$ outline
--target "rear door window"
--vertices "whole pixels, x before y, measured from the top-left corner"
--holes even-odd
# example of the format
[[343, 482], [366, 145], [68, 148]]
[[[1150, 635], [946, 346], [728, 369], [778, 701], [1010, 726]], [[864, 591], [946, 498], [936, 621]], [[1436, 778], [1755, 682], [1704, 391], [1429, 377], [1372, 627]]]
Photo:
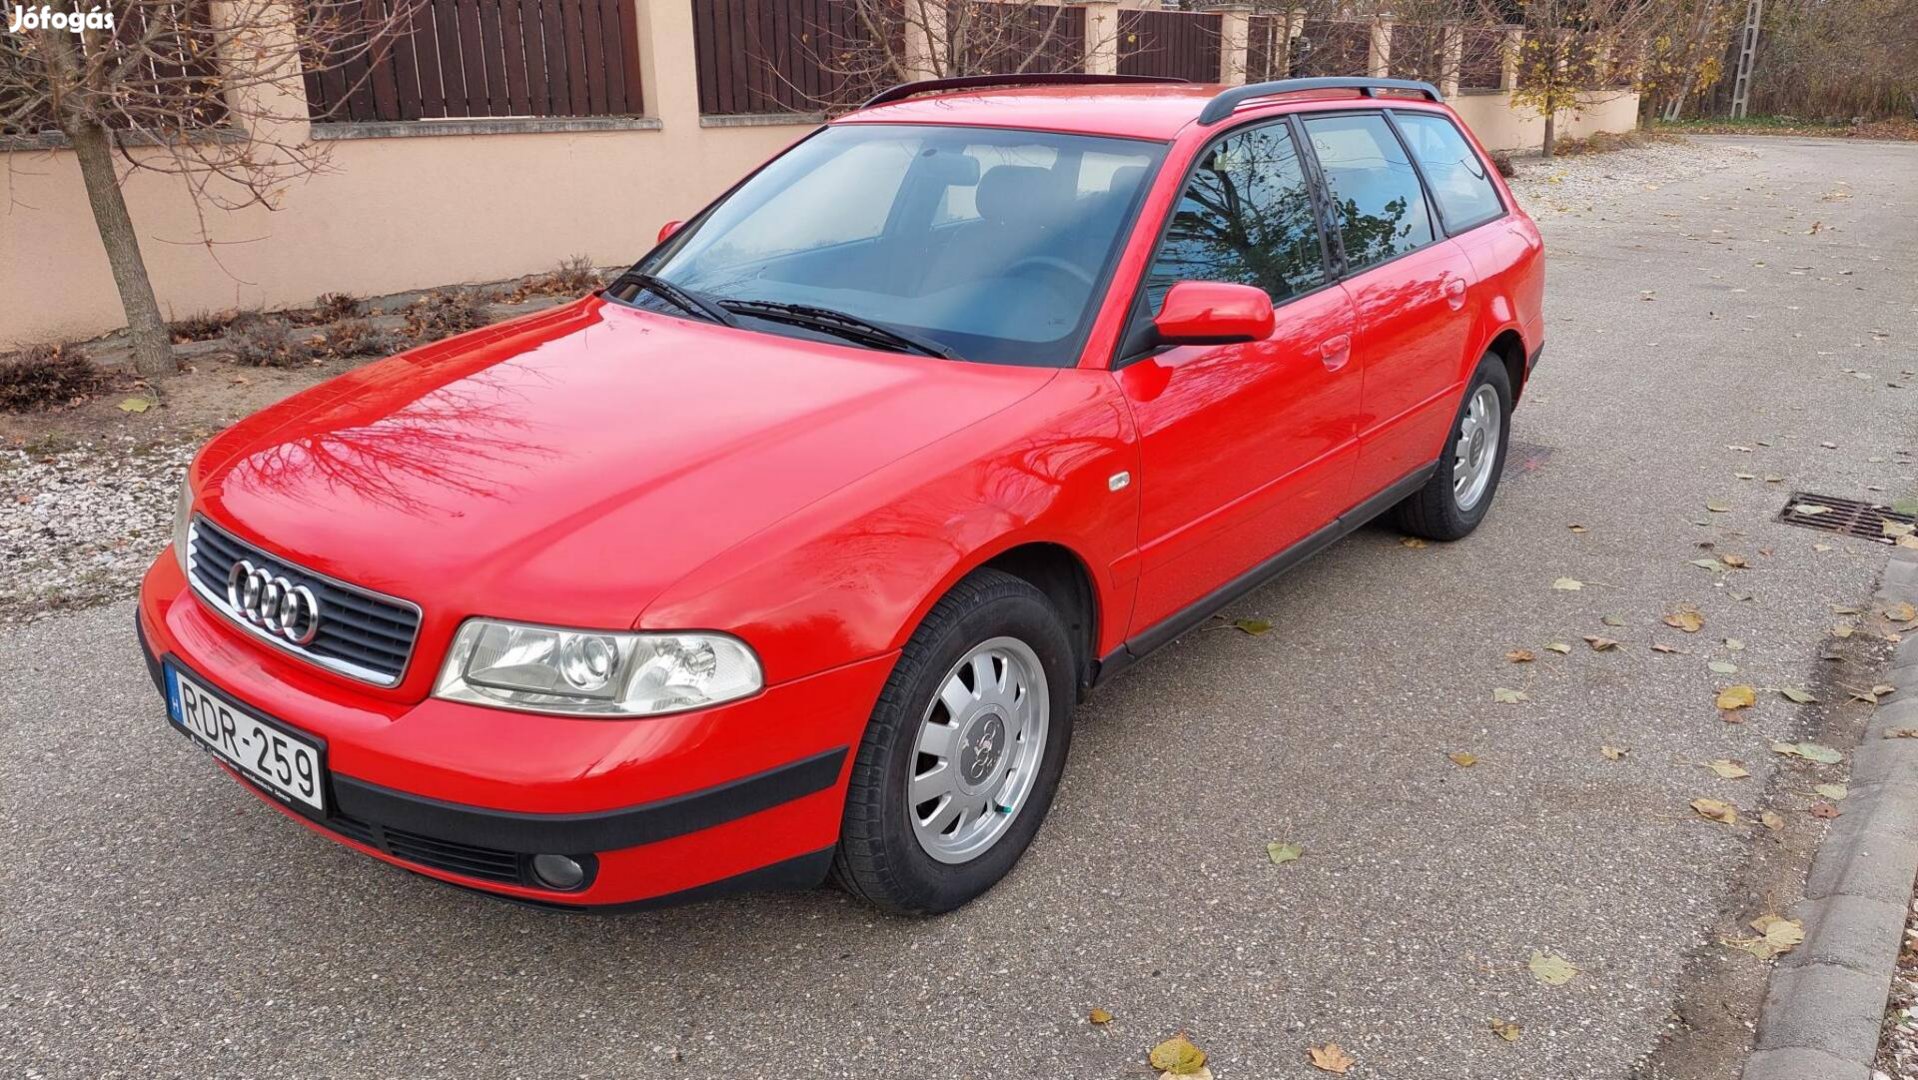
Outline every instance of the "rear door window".
[[1332, 195], [1349, 272], [1358, 271], [1433, 242], [1436, 236], [1420, 180], [1404, 148], [1381, 113], [1324, 116], [1305, 119], [1303, 124]]
[[1502, 216], [1504, 208], [1486, 165], [1461, 132], [1447, 117], [1426, 113], [1394, 112], [1393, 116], [1414, 159], [1419, 166], [1448, 232], [1457, 233]]
[[1183, 191], [1146, 282], [1147, 312], [1156, 312], [1167, 289], [1180, 280], [1232, 282], [1257, 286], [1278, 302], [1321, 286], [1328, 278], [1311, 195], [1302, 162], [1287, 125], [1282, 122], [1254, 127], [1227, 135], [1207, 148]]

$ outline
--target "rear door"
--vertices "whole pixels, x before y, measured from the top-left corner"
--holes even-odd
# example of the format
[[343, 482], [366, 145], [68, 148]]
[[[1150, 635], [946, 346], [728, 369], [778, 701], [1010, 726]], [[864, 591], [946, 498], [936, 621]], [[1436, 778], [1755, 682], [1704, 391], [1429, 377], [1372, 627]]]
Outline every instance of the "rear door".
[[1200, 151], [1144, 281], [1134, 326], [1149, 322], [1170, 286], [1184, 279], [1252, 284], [1270, 294], [1276, 309], [1275, 330], [1266, 340], [1239, 344], [1173, 347], [1122, 358], [1116, 376], [1139, 431], [1141, 576], [1132, 625], [1135, 632], [1163, 621], [1332, 520], [1349, 499], [1361, 386], [1359, 369], [1351, 362], [1352, 302], [1331, 276], [1319, 225], [1322, 213], [1291, 125], [1283, 119], [1253, 123], [1226, 133]]
[[1476, 277], [1472, 264], [1457, 245], [1446, 239], [1409, 155], [1382, 110], [1307, 116], [1301, 121], [1332, 200], [1345, 274], [1341, 285], [1354, 303], [1357, 325], [1354, 347], [1363, 378], [1358, 460], [1354, 476], [1353, 503], [1360, 502], [1442, 455], [1456, 414], [1473, 316], [1466, 299]]

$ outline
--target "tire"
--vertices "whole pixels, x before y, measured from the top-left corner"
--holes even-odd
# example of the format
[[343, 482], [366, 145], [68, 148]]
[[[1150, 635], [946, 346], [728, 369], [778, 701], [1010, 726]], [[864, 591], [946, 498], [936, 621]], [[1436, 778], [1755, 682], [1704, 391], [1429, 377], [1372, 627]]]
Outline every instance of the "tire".
[[[1436, 469], [1424, 487], [1395, 506], [1391, 513], [1392, 522], [1403, 532], [1430, 540], [1453, 541], [1470, 534], [1486, 516], [1495, 495], [1506, 458], [1513, 398], [1510, 376], [1501, 357], [1489, 352], [1480, 361], [1464, 395]], [[1467, 425], [1473, 415], [1473, 405], [1483, 389], [1495, 394], [1496, 406], [1486, 411], [1496, 417], [1497, 429], [1495, 436], [1480, 441], [1479, 454], [1495, 454], [1474, 497], [1463, 499], [1456, 485], [1461, 445], [1467, 437]]]
[[[926, 916], [953, 910], [987, 891], [1011, 870], [1037, 833], [1055, 794], [1069, 748], [1075, 684], [1073, 650], [1059, 614], [1045, 595], [1023, 579], [990, 568], [968, 575], [937, 603], [907, 643], [877, 702], [854, 762], [832, 878], [846, 891], [884, 911]], [[991, 681], [982, 692], [976, 657], [985, 656]], [[944, 790], [945, 794], [916, 803], [914, 795]], [[1026, 696], [1014, 698], [1008, 688], [1023, 683]], [[947, 749], [944, 757], [923, 752], [928, 745]], [[979, 778], [970, 793], [963, 786], [973, 775]]]

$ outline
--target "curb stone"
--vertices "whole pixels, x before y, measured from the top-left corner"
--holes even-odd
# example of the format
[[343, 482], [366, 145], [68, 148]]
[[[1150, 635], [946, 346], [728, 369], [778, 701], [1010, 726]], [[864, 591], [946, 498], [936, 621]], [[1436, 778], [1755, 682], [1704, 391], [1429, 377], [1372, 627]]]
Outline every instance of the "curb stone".
[[[1754, 1051], [1742, 1071], [1742, 1080], [1869, 1080], [1873, 1072], [1883, 1015], [1918, 868], [1918, 739], [1886, 739], [1887, 729], [1918, 726], [1918, 633], [1900, 642], [1891, 668], [1898, 690], [1879, 706], [1851, 760], [1851, 792], [1820, 846], [1807, 878], [1805, 897], [1791, 912], [1806, 925], [1806, 942], [1775, 965], [1758, 1023]], [[1918, 603], [1918, 550], [1894, 549], [1873, 604]]]

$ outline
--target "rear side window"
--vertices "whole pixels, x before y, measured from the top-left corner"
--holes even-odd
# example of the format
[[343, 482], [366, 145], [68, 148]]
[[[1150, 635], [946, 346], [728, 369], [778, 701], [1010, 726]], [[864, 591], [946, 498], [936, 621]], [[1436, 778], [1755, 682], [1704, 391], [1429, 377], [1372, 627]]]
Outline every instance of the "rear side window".
[[1356, 271], [1433, 242], [1435, 234], [1419, 179], [1407, 154], [1381, 113], [1310, 118], [1303, 121], [1334, 201], [1349, 270]]
[[1181, 279], [1228, 282], [1257, 286], [1279, 302], [1322, 285], [1327, 279], [1322, 247], [1302, 162], [1287, 126], [1278, 122], [1226, 135], [1207, 149], [1183, 191], [1161, 247], [1147, 276], [1147, 309], [1156, 313], [1166, 291]]
[[1419, 165], [1447, 230], [1456, 233], [1501, 216], [1505, 211], [1483, 160], [1451, 121], [1437, 114], [1394, 112], [1394, 116], [1411, 153]]

